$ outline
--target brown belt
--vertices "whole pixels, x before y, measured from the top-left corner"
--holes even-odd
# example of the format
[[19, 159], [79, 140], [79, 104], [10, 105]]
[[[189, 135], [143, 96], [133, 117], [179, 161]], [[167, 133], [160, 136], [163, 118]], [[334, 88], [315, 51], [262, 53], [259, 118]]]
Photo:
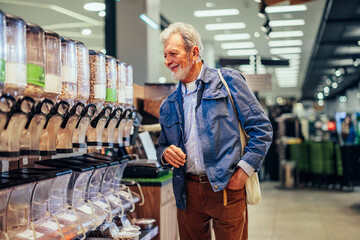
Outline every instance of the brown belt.
[[195, 175], [187, 173], [187, 180], [201, 183], [209, 183], [209, 180], [206, 174], [199, 175]]

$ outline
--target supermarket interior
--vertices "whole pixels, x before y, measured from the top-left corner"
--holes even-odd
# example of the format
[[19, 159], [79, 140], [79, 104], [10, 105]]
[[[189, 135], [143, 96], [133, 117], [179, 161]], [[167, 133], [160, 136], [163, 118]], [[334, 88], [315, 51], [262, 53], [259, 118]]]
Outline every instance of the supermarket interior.
[[258, 205], [249, 207], [249, 240], [359, 240], [360, 234], [360, 0], [76, 0], [0, 0], [0, 239], [8, 240], [87, 239], [180, 240], [172, 181], [173, 169], [163, 166], [157, 161], [156, 150], [161, 129], [159, 108], [164, 99], [179, 86], [164, 62], [164, 48], [159, 39], [161, 32], [172, 23], [181, 22], [192, 24], [200, 34], [204, 49], [201, 58], [206, 65], [215, 68], [232, 68], [242, 73], [273, 127], [273, 139], [259, 172], [262, 200]]

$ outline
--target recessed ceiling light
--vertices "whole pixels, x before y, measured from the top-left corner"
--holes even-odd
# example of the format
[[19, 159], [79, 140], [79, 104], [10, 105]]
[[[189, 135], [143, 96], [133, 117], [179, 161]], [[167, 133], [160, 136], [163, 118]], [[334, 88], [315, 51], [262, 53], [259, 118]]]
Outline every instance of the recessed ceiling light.
[[106, 15], [106, 11], [102, 10], [104, 11], [99, 11], [98, 14], [100, 17], [105, 17]]
[[330, 88], [327, 86], [326, 85], [323, 89], [324, 93], [329, 93], [330, 92]]
[[301, 51], [302, 51], [300, 47], [291, 47], [287, 48], [271, 48], [270, 51], [271, 54], [280, 54], [297, 53], [301, 53]]
[[236, 34], [220, 34], [214, 35], [214, 39], [215, 41], [219, 41], [236, 40], [242, 40], [249, 39], [251, 38], [250, 34], [246, 33], [240, 33]]
[[277, 55], [280, 57], [284, 59], [290, 59], [288, 60], [293, 59], [299, 59], [301, 58], [300, 54], [280, 54], [282, 55]]
[[304, 35], [303, 31], [299, 30], [297, 31], [274, 31], [269, 34], [269, 37], [272, 38], [280, 38], [287, 37], [285, 38], [292, 37], [302, 37]]
[[254, 34], [253, 34], [255, 38], [259, 38], [260, 37], [260, 33], [258, 32], [254, 32]]
[[224, 16], [239, 15], [240, 13], [241, 12], [237, 9], [219, 9], [215, 10], [202, 10], [194, 11], [194, 16], [197, 17], [209, 17], [220, 16]]
[[333, 89], [336, 89], [338, 87], [338, 83], [337, 82], [333, 82], [331, 85]]
[[228, 50], [227, 53], [228, 56], [247, 56], [254, 55], [258, 54], [258, 51], [255, 49], [247, 49], [245, 50]]
[[141, 19], [147, 24], [154, 29], [159, 29], [159, 25], [145, 14], [140, 14], [139, 18], [140, 16], [140, 20]]
[[241, 22], [234, 22], [232, 23], [225, 23], [207, 24], [205, 25], [205, 29], [209, 31], [216, 30], [221, 30], [238, 29], [244, 29], [246, 27], [245, 23]]
[[280, 40], [278, 41], [269, 41], [268, 44], [269, 47], [276, 47], [293, 46], [300, 46], [304, 43], [300, 40]]
[[90, 29], [84, 29], [80, 32], [84, 35], [91, 35], [92, 34], [92, 30]]
[[302, 19], [293, 19], [291, 20], [273, 20], [269, 22], [269, 25], [272, 27], [276, 27], [293, 26], [300, 26], [305, 24], [305, 21]]
[[209, 8], [215, 7], [215, 3], [213, 2], [206, 2], [206, 7]]
[[88, 11], [102, 11], [106, 9], [106, 7], [104, 3], [98, 2], [92, 2], [84, 4], [83, 8]]
[[268, 13], [277, 13], [290, 12], [305, 11], [307, 10], [307, 6], [305, 5], [289, 5], [287, 6], [270, 6], [266, 7], [265, 11]]
[[221, 46], [222, 49], [229, 49], [246, 48], [254, 48], [255, 46], [256, 45], [252, 42], [234, 42], [230, 43], [222, 43]]

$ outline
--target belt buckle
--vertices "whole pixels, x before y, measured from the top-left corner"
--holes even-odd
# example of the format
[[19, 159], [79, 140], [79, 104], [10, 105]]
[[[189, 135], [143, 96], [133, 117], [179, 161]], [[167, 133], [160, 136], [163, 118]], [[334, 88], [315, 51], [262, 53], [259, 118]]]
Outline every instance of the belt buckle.
[[208, 183], [209, 182], [207, 178], [207, 175], [205, 174], [201, 174], [203, 175], [199, 175], [199, 182], [202, 183]]

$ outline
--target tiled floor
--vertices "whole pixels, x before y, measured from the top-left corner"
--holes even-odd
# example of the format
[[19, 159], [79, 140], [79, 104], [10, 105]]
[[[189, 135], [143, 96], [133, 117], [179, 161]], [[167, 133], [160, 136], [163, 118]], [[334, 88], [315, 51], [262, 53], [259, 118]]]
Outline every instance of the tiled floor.
[[261, 203], [256, 206], [249, 206], [249, 240], [360, 240], [360, 188], [355, 188], [355, 192], [346, 192], [331, 190], [322, 190], [308, 189], [288, 190], [278, 189], [278, 182], [261, 182], [263, 198]]

